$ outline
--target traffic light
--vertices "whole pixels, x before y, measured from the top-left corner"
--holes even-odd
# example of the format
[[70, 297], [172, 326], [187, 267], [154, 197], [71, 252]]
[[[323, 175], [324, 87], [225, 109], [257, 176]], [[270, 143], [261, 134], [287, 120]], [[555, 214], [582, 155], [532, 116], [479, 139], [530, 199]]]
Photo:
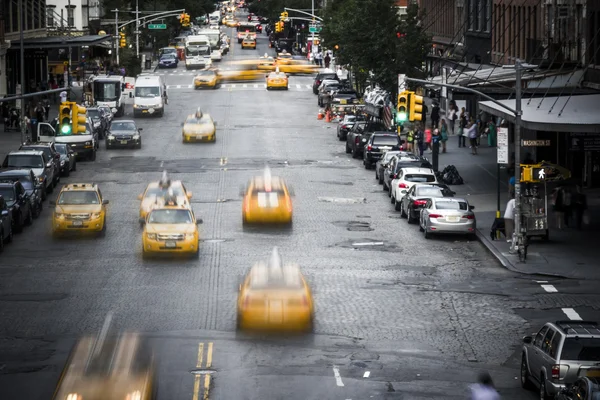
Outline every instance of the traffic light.
[[76, 104], [77, 103], [73, 103], [72, 108], [72, 133], [77, 134], [86, 133], [86, 120], [87, 122], [86, 108]]
[[124, 32], [120, 32], [119, 34], [120, 36], [120, 47], [122, 48], [126, 47], [127, 43], [126, 41], [126, 37]]
[[64, 102], [59, 106], [59, 110], [60, 134], [64, 135], [68, 135], [72, 133], [71, 118], [71, 108], [73, 104], [72, 102]]
[[184, 13], [180, 15], [180, 21], [181, 25], [185, 27], [190, 25], [190, 18], [189, 14]]
[[280, 13], [280, 20], [283, 20], [281, 21], [288, 19], [288, 13], [287, 11]]
[[410, 98], [409, 113], [409, 121], [422, 121], [423, 115], [422, 117], [423, 107], [423, 96], [418, 96], [415, 92], [411, 92]]
[[276, 22], [275, 24], [275, 28], [276, 32], [282, 32], [283, 30], [283, 22]]
[[408, 106], [409, 108], [409, 92], [404, 91], [398, 94], [397, 111], [396, 119], [398, 123], [405, 122], [409, 113]]

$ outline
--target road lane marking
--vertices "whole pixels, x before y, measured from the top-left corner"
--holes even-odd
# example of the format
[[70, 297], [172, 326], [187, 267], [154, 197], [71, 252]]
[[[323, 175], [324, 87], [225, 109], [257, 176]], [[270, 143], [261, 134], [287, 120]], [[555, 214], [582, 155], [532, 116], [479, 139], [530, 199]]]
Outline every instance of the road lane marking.
[[266, 88], [268, 86], [265, 84], [263, 84], [263, 88]]
[[548, 281], [534, 281], [537, 283], [548, 283]]
[[176, 88], [179, 89], [181, 88], [181, 85], [177, 85]]
[[342, 387], [344, 386], [338, 368], [334, 366], [333, 369], [333, 371], [337, 386]]
[[[205, 375], [204, 388], [204, 400], [208, 400], [209, 396], [211, 380], [211, 376], [212, 375], [209, 374]], [[212, 364], [213, 342], [209, 342], [208, 345], [206, 368], [211, 368]]]
[[380, 246], [384, 245], [384, 242], [363, 242], [359, 243], [353, 243], [352, 246]]
[[161, 161], [160, 167], [161, 169], [164, 165], [164, 161]]
[[546, 292], [553, 293], [557, 293], [558, 291], [553, 285], [543, 284], [541, 286]]
[[[193, 400], [198, 400], [199, 398], [200, 380], [200, 375], [195, 375], [194, 379], [193, 396]], [[198, 368], [202, 368], [203, 357], [204, 351], [204, 343], [200, 343], [198, 347], [197, 363], [196, 366]]]
[[254, 84], [254, 88], [258, 88], [258, 84]]
[[297, 84], [296, 87], [297, 89], [301, 89], [301, 85]]
[[236, 87], [236, 84], [230, 84], [232, 85], [229, 87], [234, 88]]
[[242, 86], [243, 88], [247, 88], [247, 84], [243, 84]]
[[581, 321], [582, 319], [580, 316], [574, 309], [570, 308], [562, 308], [562, 310], [565, 314], [570, 320], [576, 320]]
[[370, 371], [366, 371], [363, 376], [363, 378], [369, 378], [370, 374]]
[[311, 89], [311, 86], [307, 84], [306, 87], [306, 88]]

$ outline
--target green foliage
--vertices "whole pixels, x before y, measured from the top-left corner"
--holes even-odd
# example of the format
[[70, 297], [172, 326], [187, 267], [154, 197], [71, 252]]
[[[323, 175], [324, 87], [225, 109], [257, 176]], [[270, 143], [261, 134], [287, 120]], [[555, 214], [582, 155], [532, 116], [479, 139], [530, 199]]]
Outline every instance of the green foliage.
[[[402, 72], [412, 77], [422, 77], [420, 70], [431, 42], [421, 27], [419, 9], [416, 4], [409, 6], [407, 20], [401, 21], [393, 0], [347, 0], [343, 2], [332, 0], [324, 11], [324, 26], [321, 35], [324, 45], [330, 49], [338, 47], [336, 53], [337, 63], [350, 66], [357, 85], [363, 87], [369, 75], [367, 71], [372, 73], [371, 81], [393, 92], [396, 91], [397, 75]], [[398, 39], [397, 33], [403, 33], [407, 35]]]
[[[311, 9], [312, 1], [310, 0], [254, 0], [248, 4], [249, 12], [252, 12], [256, 14], [270, 19], [271, 21], [275, 22], [279, 20], [280, 13], [284, 12], [285, 7], [297, 9]], [[316, 8], [319, 1], [315, 0], [315, 6]], [[294, 13], [289, 13], [291, 17]]]
[[142, 72], [141, 63], [141, 57], [137, 58], [135, 49], [125, 48], [121, 48], [119, 51], [119, 56], [120, 66], [126, 69], [127, 76], [136, 76]]

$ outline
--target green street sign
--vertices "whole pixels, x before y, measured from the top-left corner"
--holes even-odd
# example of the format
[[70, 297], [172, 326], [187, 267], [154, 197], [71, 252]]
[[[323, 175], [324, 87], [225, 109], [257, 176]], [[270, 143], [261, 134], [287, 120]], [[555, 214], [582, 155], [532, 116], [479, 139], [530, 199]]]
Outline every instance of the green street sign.
[[167, 25], [165, 24], [148, 24], [148, 29], [155, 30], [166, 29], [167, 27]]
[[319, 27], [313, 26], [309, 26], [309, 32], [312, 33], [317, 33], [321, 31], [321, 28]]

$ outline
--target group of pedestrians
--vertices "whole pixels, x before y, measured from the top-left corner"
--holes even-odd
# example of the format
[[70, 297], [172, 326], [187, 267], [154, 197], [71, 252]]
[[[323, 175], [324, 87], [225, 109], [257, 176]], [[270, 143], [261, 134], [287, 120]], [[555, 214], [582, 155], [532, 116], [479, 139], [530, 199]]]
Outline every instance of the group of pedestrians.
[[324, 56], [323, 51], [319, 51], [314, 53], [313, 54], [314, 59], [313, 60], [314, 64], [319, 66], [322, 67], [328, 68], [330, 67], [331, 59], [331, 51], [326, 51]]

